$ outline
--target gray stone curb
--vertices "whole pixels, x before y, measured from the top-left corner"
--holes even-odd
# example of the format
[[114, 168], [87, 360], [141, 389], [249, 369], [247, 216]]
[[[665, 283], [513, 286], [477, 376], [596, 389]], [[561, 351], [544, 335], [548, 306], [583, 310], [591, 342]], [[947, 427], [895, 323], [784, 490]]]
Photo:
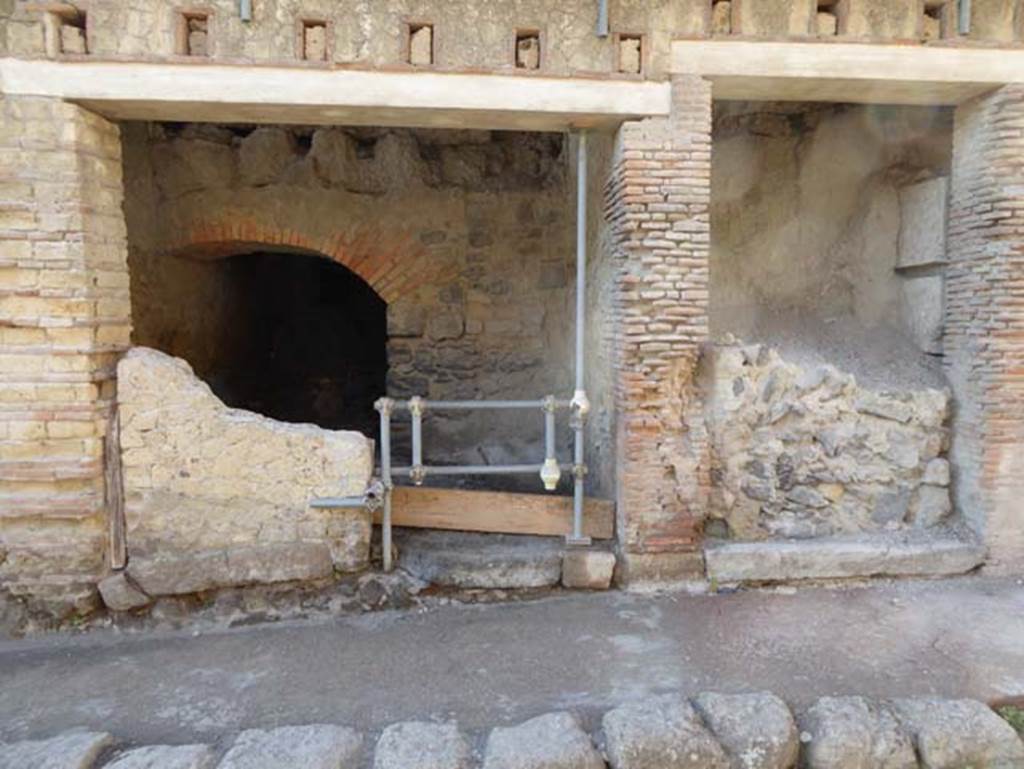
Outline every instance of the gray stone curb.
[[795, 719], [787, 705], [770, 693], [736, 694], [701, 693], [691, 700], [676, 694], [654, 696], [606, 711], [597, 734], [590, 735], [571, 712], [548, 713], [513, 726], [496, 727], [488, 733], [482, 755], [474, 755], [470, 742], [454, 723], [402, 722], [384, 728], [372, 753], [362, 735], [346, 727], [326, 724], [243, 731], [225, 750], [219, 761], [213, 746], [197, 745], [130, 747], [115, 751], [111, 734], [75, 730], [49, 739], [0, 744], [0, 769], [323, 769], [509, 769], [797, 769], [1024, 769], [1024, 742], [1011, 726], [985, 704], [971, 700], [905, 699], [874, 701], [854, 696], [821, 698]]

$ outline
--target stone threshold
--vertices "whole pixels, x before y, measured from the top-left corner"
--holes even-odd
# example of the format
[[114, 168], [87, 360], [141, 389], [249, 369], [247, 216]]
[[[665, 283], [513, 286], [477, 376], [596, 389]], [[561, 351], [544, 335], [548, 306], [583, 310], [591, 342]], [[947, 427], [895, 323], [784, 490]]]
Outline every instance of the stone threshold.
[[875, 535], [851, 538], [722, 543], [706, 545], [704, 551], [707, 577], [720, 583], [761, 582], [857, 578], [884, 576], [894, 577], [907, 576], [925, 577], [963, 574], [981, 565], [985, 558], [985, 548], [965, 535], [950, 530], [938, 534], [910, 533]]

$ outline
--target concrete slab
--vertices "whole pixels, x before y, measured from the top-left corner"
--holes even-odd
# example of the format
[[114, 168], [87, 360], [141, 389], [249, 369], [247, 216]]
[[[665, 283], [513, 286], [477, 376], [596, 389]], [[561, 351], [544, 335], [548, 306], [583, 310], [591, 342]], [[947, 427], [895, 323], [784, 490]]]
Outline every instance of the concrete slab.
[[661, 693], [773, 691], [798, 710], [822, 695], [858, 694], [870, 697], [972, 697], [985, 701], [1024, 694], [1024, 580], [971, 578], [941, 581], [877, 582], [865, 587], [748, 590], [719, 595], [579, 593], [519, 604], [434, 607], [422, 612], [392, 612], [218, 631], [194, 636], [188, 632], [130, 635], [106, 631], [0, 643], [0, 742], [49, 737], [77, 726], [111, 732], [124, 744], [211, 742], [237, 730], [314, 723], [349, 725], [371, 737], [387, 724], [402, 720], [454, 720], [479, 742], [493, 726], [518, 724], [538, 714], [569, 709], [583, 717], [585, 727], [594, 730], [604, 710]]

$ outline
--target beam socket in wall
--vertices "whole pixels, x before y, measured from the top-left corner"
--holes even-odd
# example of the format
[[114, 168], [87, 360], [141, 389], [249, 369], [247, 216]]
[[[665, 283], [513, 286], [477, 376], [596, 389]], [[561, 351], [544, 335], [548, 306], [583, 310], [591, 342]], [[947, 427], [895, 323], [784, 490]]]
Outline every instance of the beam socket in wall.
[[297, 50], [299, 58], [309, 61], [324, 62], [330, 60], [331, 38], [331, 24], [324, 19], [303, 19], [299, 21], [298, 29]]
[[615, 37], [616, 47], [616, 71], [623, 74], [639, 75], [643, 73], [643, 66], [645, 50], [643, 35], [636, 33], [617, 33]]
[[813, 21], [814, 27], [813, 33], [819, 37], [832, 37], [840, 34], [840, 17], [843, 11], [841, 4], [838, 0], [817, 0], [817, 11]]
[[957, 14], [956, 3], [949, 0], [925, 0], [923, 11], [921, 37], [925, 42], [955, 37], [957, 32]]
[[52, 58], [62, 54], [83, 55], [88, 54], [86, 13], [71, 6], [60, 5], [57, 10], [49, 10], [43, 13], [44, 39], [46, 54]]
[[711, 35], [728, 35], [733, 33], [733, 21], [734, 11], [733, 6], [740, 0], [712, 0], [711, 9]]
[[434, 64], [435, 58], [434, 25], [429, 23], [409, 22], [406, 26], [406, 62], [414, 66], [430, 66]]
[[541, 34], [539, 30], [533, 29], [522, 29], [515, 32], [514, 64], [517, 69], [538, 70], [541, 66]]
[[209, 35], [211, 14], [204, 10], [188, 10], [179, 12], [176, 35], [176, 52], [180, 55], [198, 57], [205, 57], [210, 55], [211, 48]]

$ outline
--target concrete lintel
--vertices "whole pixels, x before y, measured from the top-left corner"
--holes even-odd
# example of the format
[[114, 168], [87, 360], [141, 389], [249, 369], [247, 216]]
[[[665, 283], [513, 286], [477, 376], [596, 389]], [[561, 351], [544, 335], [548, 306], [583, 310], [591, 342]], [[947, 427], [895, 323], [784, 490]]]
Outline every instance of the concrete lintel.
[[219, 64], [49, 61], [0, 58], [0, 93], [61, 98], [78, 103], [113, 119], [416, 126], [420, 127], [537, 130], [564, 130], [575, 127], [612, 127], [625, 120], [669, 114], [670, 104], [669, 84], [618, 80], [553, 78], [489, 74], [238, 66]]
[[823, 42], [688, 41], [673, 41], [671, 65], [675, 74], [698, 74], [712, 80], [715, 99], [813, 101], [952, 106], [1008, 83], [1024, 82], [1024, 49], [1004, 49]]
[[879, 576], [933, 576], [963, 574], [979, 566], [985, 558], [985, 548], [978, 544], [949, 535], [906, 536], [882, 534], [851, 539], [796, 540], [728, 543], [705, 547], [705, 559], [708, 577], [723, 583], [750, 582], [783, 582], [807, 579], [837, 579]]

